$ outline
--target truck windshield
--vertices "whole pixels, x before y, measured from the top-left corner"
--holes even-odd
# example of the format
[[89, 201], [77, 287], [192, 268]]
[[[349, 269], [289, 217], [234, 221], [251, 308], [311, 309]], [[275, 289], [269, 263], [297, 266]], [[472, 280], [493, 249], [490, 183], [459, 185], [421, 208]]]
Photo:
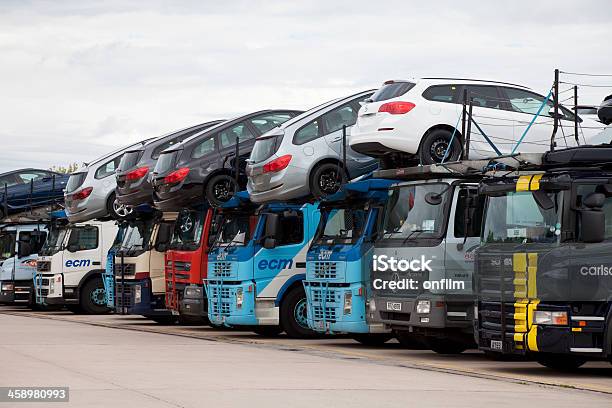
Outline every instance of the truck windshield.
[[137, 221], [129, 224], [124, 232], [122, 241], [118, 251], [125, 256], [137, 256], [150, 249], [150, 242], [154, 224], [153, 220], [149, 220]]
[[550, 209], [544, 209], [539, 206], [533, 196], [532, 192], [510, 192], [503, 196], [495, 197], [489, 197], [485, 213], [482, 241], [486, 243], [553, 243], [558, 241], [561, 231], [561, 227], [559, 213], [560, 193], [548, 193], [549, 198], [553, 201], [554, 207]]
[[[446, 218], [445, 214], [450, 198], [450, 186], [446, 183], [428, 183], [430, 184], [406, 185], [394, 188], [389, 191], [389, 202], [384, 219], [382, 240], [398, 240], [407, 241], [419, 238], [438, 238], [442, 236]], [[431, 204], [425, 199], [428, 195], [439, 200], [439, 204]]]
[[182, 250], [193, 251], [199, 248], [200, 245], [203, 228], [205, 212], [201, 211], [184, 211], [179, 214], [176, 222], [172, 238], [170, 244], [170, 248], [176, 250]]
[[45, 256], [51, 256], [63, 249], [62, 248], [66, 235], [69, 230], [68, 226], [52, 226], [49, 231], [48, 236], [43, 246], [40, 251], [40, 255]]
[[216, 227], [211, 236], [211, 242], [210, 240], [211, 249], [218, 246], [243, 246], [247, 244], [251, 237], [256, 223], [256, 217], [250, 213], [229, 213], [223, 215], [221, 219], [216, 220]]
[[368, 212], [362, 206], [351, 208], [335, 208], [331, 207], [323, 208], [321, 212], [321, 222], [314, 241], [316, 245], [343, 244], [353, 244], [360, 238], [364, 231]]
[[15, 249], [16, 231], [3, 231], [0, 235], [0, 261], [3, 261], [14, 256], [15, 254]]

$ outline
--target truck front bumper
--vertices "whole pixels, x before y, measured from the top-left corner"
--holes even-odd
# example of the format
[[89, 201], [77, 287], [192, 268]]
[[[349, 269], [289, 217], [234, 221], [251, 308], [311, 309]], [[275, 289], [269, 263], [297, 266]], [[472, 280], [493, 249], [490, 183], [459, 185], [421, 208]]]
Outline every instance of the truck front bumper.
[[153, 294], [150, 278], [140, 280], [117, 280], [115, 284], [115, 312], [123, 314], [140, 315], [147, 317], [171, 316], [173, 313], [165, 307], [165, 294]]
[[235, 326], [279, 325], [279, 308], [275, 303], [275, 299], [256, 299], [256, 295], [255, 284], [251, 281], [235, 282], [229, 283], [221, 281], [208, 281], [204, 284], [208, 301], [208, 317], [211, 323], [216, 325]]
[[2, 281], [0, 288], [0, 304], [31, 305], [35, 302], [34, 295], [33, 280], [19, 280], [17, 281]]

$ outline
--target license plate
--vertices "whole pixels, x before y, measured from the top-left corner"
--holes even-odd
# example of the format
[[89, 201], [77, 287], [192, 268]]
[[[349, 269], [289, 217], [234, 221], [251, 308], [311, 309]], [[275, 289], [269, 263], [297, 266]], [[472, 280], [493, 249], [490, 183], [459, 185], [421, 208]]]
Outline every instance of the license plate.
[[491, 340], [490, 343], [490, 348], [494, 350], [503, 350], [503, 345], [502, 341], [496, 340]]
[[402, 307], [402, 306], [401, 302], [387, 302], [386, 305], [386, 309], [388, 310], [397, 311], [401, 311]]

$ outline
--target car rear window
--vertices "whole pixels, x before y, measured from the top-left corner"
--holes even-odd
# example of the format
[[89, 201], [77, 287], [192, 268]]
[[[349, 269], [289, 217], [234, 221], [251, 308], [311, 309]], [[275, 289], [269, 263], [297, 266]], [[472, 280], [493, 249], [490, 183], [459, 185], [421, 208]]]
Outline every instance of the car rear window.
[[293, 115], [288, 112], [286, 113], [272, 113], [259, 116], [250, 119], [250, 121], [257, 130], [262, 134], [267, 132], [292, 118]]
[[250, 160], [254, 163], [259, 163], [264, 161], [271, 157], [277, 150], [283, 135], [275, 135], [273, 136], [269, 136], [261, 137], [256, 140], [254, 145], [250, 156]]
[[136, 166], [142, 156], [143, 152], [141, 149], [137, 151], [129, 151], [125, 153], [121, 159], [120, 164], [119, 162], [118, 170], [123, 171], [130, 169]]
[[163, 174], [174, 168], [176, 159], [178, 155], [179, 151], [172, 151], [170, 152], [162, 153], [156, 163], [155, 167], [154, 172], [158, 174]]
[[76, 191], [83, 183], [85, 180], [87, 172], [80, 172], [78, 173], [74, 173], [70, 175], [66, 186], [66, 192], [69, 193]]
[[451, 103], [457, 100], [457, 93], [459, 89], [459, 86], [451, 84], [446, 85], [437, 85], [431, 86], [424, 91], [422, 95], [426, 99], [432, 101], [442, 102], [446, 102]]
[[398, 97], [403, 95], [415, 86], [415, 84], [410, 82], [393, 82], [391, 83], [386, 83], [379, 89], [374, 93], [370, 99], [373, 102], [377, 102], [386, 100]]

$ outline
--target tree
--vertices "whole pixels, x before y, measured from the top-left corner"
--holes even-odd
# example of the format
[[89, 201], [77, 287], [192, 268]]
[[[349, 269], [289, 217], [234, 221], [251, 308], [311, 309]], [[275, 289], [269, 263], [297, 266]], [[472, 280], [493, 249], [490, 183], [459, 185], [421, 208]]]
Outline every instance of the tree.
[[50, 171], [54, 171], [60, 173], [66, 174], [70, 174], [74, 172], [78, 169], [79, 165], [77, 163], [74, 163], [70, 164], [66, 165], [68, 166], [57, 165], [59, 166], [54, 165], [49, 168]]

